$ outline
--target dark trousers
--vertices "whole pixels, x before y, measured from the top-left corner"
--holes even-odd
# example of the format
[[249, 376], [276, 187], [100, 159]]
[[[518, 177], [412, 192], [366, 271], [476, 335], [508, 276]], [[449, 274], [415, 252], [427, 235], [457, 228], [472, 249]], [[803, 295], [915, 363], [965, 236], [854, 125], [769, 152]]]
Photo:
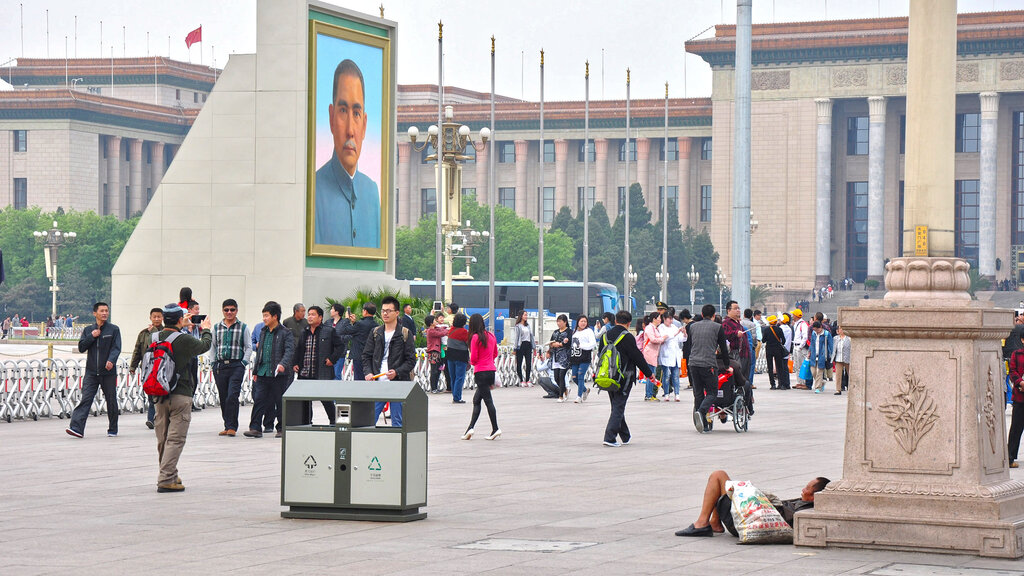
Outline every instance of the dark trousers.
[[[266, 387], [262, 379], [257, 378], [253, 376], [252, 390], [253, 400], [253, 406], [259, 405], [263, 397], [266, 393]], [[275, 411], [272, 409], [264, 412], [262, 430], [265, 432], [272, 432], [274, 429], [275, 417]], [[259, 428], [253, 428], [254, 431]]]
[[365, 376], [363, 369], [361, 358], [361, 353], [352, 358], [351, 357], [351, 361], [353, 369], [353, 381], [360, 381], [364, 380]]
[[69, 428], [84, 435], [87, 418], [98, 390], [102, 389], [107, 406], [108, 426], [108, 433], [118, 434], [118, 420], [119, 412], [116, 393], [117, 375], [106, 375], [86, 374], [83, 379], [82, 388], [82, 398], [78, 406], [74, 409]]
[[700, 367], [696, 366], [692, 367], [688, 366], [688, 373], [693, 387], [694, 403], [694, 411], [701, 410], [701, 407], [707, 397], [714, 398], [717, 393], [717, 370], [712, 367]]
[[565, 380], [568, 370], [564, 368], [554, 368], [553, 370], [555, 383], [558, 387], [561, 395], [565, 395], [567, 390], [566, 389], [566, 384]]
[[213, 374], [218, 391], [223, 422], [226, 430], [238, 430], [239, 396], [246, 369], [240, 360], [225, 362], [215, 362], [213, 369]]
[[1024, 402], [1012, 402], [1012, 409], [1011, 424], [1009, 432], [1008, 450], [1009, 462], [1013, 462], [1017, 460], [1019, 447], [1024, 426]]
[[625, 409], [631, 389], [633, 383], [629, 383], [621, 390], [608, 389], [608, 393], [611, 409], [608, 421], [604, 435], [604, 442], [615, 442], [618, 437], [624, 442], [628, 442], [632, 438], [624, 416]]
[[430, 364], [430, 374], [429, 381], [430, 391], [435, 392], [439, 390], [439, 381], [441, 372], [444, 366], [444, 361], [439, 358], [438, 362]]
[[788, 362], [786, 359], [786, 354], [784, 351], [775, 353], [767, 353], [766, 356], [768, 364], [769, 376], [772, 385], [782, 389], [790, 389], [790, 384]]
[[492, 433], [499, 429], [497, 421], [496, 412], [491, 392], [491, 387], [495, 381], [495, 371], [475, 372], [475, 380], [477, 387], [473, 399], [473, 408], [472, 417], [468, 429], [473, 429], [481, 413], [481, 403], [485, 403], [492, 428]]
[[516, 371], [518, 378], [521, 383], [530, 381], [532, 364], [532, 358], [533, 348], [532, 343], [526, 342], [521, 344], [519, 348], [515, 352], [515, 357]]
[[262, 388], [261, 393], [255, 401], [251, 414], [250, 425], [250, 430], [261, 430], [261, 423], [266, 424], [268, 415], [271, 421], [276, 418], [277, 422], [277, 430], [281, 431], [281, 399], [290, 381], [290, 376], [286, 373], [273, 377], [260, 376], [256, 379]]

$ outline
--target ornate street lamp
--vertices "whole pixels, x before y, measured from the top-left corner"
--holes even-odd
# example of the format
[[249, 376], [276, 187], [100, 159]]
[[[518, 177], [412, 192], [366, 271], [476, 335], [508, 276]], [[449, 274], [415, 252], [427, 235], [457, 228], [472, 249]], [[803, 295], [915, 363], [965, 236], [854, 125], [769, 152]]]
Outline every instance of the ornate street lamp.
[[[695, 270], [695, 266], [691, 264], [691, 270], [687, 274], [690, 287], [690, 306], [692, 310], [695, 306], [695, 292], [696, 286], [700, 279], [700, 274]], [[695, 316], [697, 311], [693, 310]]]
[[[44, 246], [45, 264], [47, 278], [51, 280], [50, 290], [52, 294], [51, 319], [55, 320], [57, 315], [57, 293], [59, 289], [57, 283], [57, 273], [58, 251], [61, 247], [73, 243], [78, 235], [74, 232], [63, 232], [59, 230], [57, 222], [53, 221], [51, 229], [47, 231], [33, 231], [37, 244]], [[48, 347], [48, 357], [52, 359], [53, 349], [51, 342]]]
[[719, 287], [720, 292], [719, 305], [719, 311], [721, 314], [723, 303], [724, 285], [727, 279], [725, 274], [719, 269], [718, 269], [715, 274], [714, 278]]

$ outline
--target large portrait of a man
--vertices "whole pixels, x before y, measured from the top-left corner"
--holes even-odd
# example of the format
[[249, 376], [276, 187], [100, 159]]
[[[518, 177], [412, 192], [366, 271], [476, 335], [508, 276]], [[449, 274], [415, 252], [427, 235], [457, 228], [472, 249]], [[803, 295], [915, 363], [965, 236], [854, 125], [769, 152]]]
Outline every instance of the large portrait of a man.
[[307, 228], [308, 255], [387, 259], [388, 232], [387, 196], [390, 160], [390, 60], [388, 39], [320, 22], [311, 22], [310, 45], [310, 138]]

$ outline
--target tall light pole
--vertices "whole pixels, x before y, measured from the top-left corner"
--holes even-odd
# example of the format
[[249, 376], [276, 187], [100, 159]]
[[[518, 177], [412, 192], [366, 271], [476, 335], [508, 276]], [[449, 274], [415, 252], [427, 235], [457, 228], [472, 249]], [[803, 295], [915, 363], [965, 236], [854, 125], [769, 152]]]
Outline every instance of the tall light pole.
[[723, 305], [724, 284], [727, 278], [725, 274], [719, 269], [715, 272], [715, 282], [718, 284], [720, 293], [719, 302], [719, 312], [721, 312]]
[[418, 127], [412, 126], [407, 130], [415, 152], [419, 152], [428, 146], [433, 146], [436, 153], [427, 157], [427, 161], [437, 161], [443, 189], [437, 190], [436, 198], [439, 221], [443, 227], [444, 299], [448, 303], [452, 302], [453, 293], [452, 278], [452, 237], [462, 227], [461, 212], [461, 192], [462, 162], [471, 158], [464, 155], [467, 145], [481, 151], [491, 136], [490, 128], [484, 126], [480, 131], [480, 148], [471, 140], [469, 127], [453, 121], [453, 108], [449, 105], [444, 108], [444, 121], [440, 130], [434, 125], [429, 126], [427, 140], [418, 146], [416, 144], [419, 133]]
[[629, 265], [625, 277], [625, 291], [626, 299], [629, 304], [628, 311], [632, 312], [633, 307], [632, 304], [632, 294], [639, 275], [633, 271], [632, 265]]
[[[700, 274], [695, 270], [695, 266], [691, 263], [691, 270], [686, 274], [690, 285], [690, 306], [693, 310], [695, 306], [695, 292], [696, 286], [700, 279]], [[695, 310], [691, 311], [696, 314]]]
[[[61, 247], [73, 243], [78, 235], [74, 232], [63, 232], [59, 230], [57, 222], [53, 220], [52, 227], [47, 231], [34, 231], [32, 235], [36, 238], [36, 242], [44, 247], [46, 274], [51, 281], [52, 304], [51, 309], [51, 319], [56, 319], [57, 313], [57, 293], [59, 289], [57, 283], [57, 273], [58, 251]], [[53, 358], [53, 347], [51, 342], [48, 346], [48, 358]]]

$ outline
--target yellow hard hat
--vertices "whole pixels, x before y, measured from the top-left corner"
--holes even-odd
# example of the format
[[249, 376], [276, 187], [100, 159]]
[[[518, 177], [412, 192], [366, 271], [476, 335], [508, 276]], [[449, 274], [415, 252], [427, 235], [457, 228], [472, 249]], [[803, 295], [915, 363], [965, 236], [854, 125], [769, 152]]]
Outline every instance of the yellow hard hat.
[[769, 315], [767, 318], [768, 323], [771, 324], [776, 324], [779, 318], [775, 315]]
[[785, 314], [785, 312], [782, 316], [782, 322], [784, 323], [788, 323], [790, 320], [790, 318], [789, 314]]
[[802, 318], [803, 314], [801, 309], [797, 308], [792, 311], [792, 316], [796, 318]]

